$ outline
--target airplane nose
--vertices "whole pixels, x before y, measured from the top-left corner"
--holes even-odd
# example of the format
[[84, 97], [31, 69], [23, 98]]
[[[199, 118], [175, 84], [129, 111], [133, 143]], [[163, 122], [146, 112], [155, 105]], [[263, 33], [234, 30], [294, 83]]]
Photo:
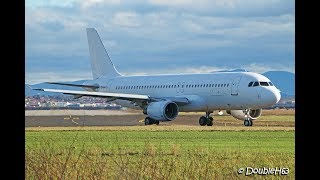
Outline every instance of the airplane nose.
[[275, 95], [276, 102], [274, 103], [278, 103], [280, 101], [281, 97], [280, 91], [277, 89], [273, 91], [274, 97]]
[[281, 99], [281, 95], [279, 90], [277, 89], [268, 89], [262, 94], [263, 100], [264, 98], [264, 103], [269, 104], [267, 105], [271, 106], [277, 103]]

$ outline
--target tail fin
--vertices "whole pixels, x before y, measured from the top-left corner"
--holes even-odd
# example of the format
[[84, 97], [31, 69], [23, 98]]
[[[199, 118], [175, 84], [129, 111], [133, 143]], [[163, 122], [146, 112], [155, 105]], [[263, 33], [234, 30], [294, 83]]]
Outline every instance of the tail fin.
[[87, 28], [87, 34], [91, 64], [92, 71], [93, 77], [94, 79], [98, 78], [102, 76], [106, 76], [110, 77], [121, 76], [121, 74], [117, 71], [110, 58], [95, 28]]

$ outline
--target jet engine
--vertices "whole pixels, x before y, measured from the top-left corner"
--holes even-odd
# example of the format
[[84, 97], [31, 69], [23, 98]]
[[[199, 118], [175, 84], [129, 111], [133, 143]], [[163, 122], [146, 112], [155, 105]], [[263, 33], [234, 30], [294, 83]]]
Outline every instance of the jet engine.
[[175, 119], [177, 117], [178, 113], [178, 105], [175, 103], [171, 101], [157, 101], [159, 102], [154, 102], [150, 103], [147, 107], [147, 115], [151, 118], [155, 120], [162, 121], [171, 121]]
[[[243, 111], [244, 110], [228, 110], [227, 113], [240, 120], [244, 120], [246, 119], [245, 114]], [[248, 115], [251, 120], [254, 120], [260, 117], [262, 113], [262, 109], [250, 109]]]

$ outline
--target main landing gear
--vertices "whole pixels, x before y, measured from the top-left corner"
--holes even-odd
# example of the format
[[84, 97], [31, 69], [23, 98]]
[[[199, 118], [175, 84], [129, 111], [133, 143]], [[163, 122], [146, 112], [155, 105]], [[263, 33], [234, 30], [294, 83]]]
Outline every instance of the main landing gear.
[[244, 126], [252, 126], [253, 125], [252, 120], [249, 116], [249, 114], [248, 116], [249, 110], [247, 109], [243, 111], [245, 114]]
[[159, 121], [157, 120], [155, 120], [149, 117], [146, 117], [145, 120], [145, 125], [150, 125], [154, 124], [159, 125]]
[[202, 126], [208, 125], [206, 126], [212, 126], [213, 124], [213, 117], [210, 116], [210, 115], [213, 111], [209, 112], [206, 112], [206, 116], [201, 116], [199, 120], [199, 124]]

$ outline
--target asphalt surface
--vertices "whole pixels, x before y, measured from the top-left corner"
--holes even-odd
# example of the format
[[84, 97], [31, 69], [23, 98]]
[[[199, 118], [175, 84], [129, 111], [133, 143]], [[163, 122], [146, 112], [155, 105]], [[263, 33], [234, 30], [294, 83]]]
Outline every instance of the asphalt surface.
[[[147, 115], [142, 114], [138, 114], [110, 115], [73, 115], [69, 114], [65, 115], [46, 115], [25, 116], [25, 127], [68, 127], [91, 126], [144, 126], [144, 119]], [[175, 125], [184, 125], [199, 126], [198, 122], [200, 115], [179, 115], [175, 120], [171, 121], [164, 122], [160, 122], [160, 126]], [[261, 121], [257, 120], [252, 123], [256, 126], [275, 126], [290, 127], [294, 127], [294, 121], [285, 121], [281, 122], [269, 121]], [[230, 119], [221, 120], [221, 118], [218, 120], [214, 120], [213, 126], [243, 126], [243, 121], [238, 120], [234, 119], [230, 120]]]
[[119, 115], [103, 116], [100, 115], [96, 116], [87, 116], [68, 115], [64, 116], [26, 116], [25, 119], [25, 127], [59, 127], [82, 126], [131, 126], [144, 125], [144, 123], [139, 120], [143, 120], [145, 116], [143, 115], [129, 115], [117, 116]]

